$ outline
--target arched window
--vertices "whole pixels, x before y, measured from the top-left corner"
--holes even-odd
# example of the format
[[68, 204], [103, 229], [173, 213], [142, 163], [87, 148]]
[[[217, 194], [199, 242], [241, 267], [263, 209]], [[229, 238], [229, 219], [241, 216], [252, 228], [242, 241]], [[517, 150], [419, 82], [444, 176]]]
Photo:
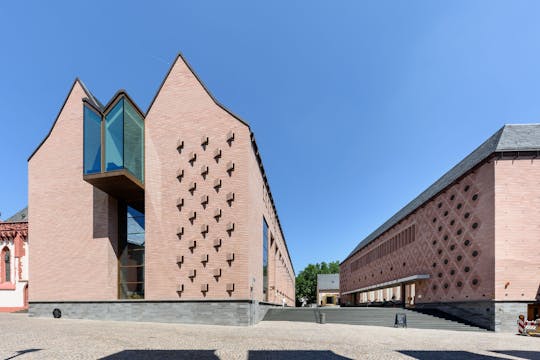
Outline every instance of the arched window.
[[10, 282], [11, 280], [11, 274], [10, 269], [11, 271], [10, 260], [10, 252], [8, 248], [6, 248], [8, 247], [4, 248], [1, 254], [2, 255], [0, 260], [2, 263], [2, 272], [1, 277], [3, 282]]

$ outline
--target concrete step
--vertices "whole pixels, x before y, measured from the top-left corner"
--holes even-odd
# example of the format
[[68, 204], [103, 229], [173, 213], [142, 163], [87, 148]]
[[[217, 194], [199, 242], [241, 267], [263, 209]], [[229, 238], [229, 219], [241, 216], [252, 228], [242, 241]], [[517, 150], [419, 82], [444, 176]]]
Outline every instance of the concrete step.
[[375, 308], [293, 308], [271, 309], [268, 311], [263, 321], [288, 321], [311, 322], [318, 322], [320, 312], [325, 314], [327, 323], [349, 324], [356, 325], [393, 327], [396, 313], [404, 313], [407, 317], [407, 324], [409, 328], [434, 329], [465, 331], [485, 331], [485, 330], [458, 322], [446, 319], [433, 315], [420, 313], [405, 309], [397, 308]]

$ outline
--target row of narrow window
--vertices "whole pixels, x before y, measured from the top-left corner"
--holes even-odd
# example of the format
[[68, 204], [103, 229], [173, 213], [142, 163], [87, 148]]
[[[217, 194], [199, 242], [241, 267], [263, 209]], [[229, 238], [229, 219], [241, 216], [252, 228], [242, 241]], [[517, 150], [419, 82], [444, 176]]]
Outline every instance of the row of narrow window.
[[351, 263], [351, 271], [356, 271], [361, 267], [365, 266], [374, 261], [387, 255], [392, 253], [405, 246], [415, 241], [416, 228], [415, 224], [413, 224], [396, 235], [383, 243], [358, 259]]

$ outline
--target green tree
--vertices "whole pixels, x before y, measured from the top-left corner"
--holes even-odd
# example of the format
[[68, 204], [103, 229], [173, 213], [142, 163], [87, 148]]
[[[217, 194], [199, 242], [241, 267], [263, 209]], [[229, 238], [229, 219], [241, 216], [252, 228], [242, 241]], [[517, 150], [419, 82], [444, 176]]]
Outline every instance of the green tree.
[[307, 265], [306, 268], [301, 271], [296, 278], [296, 298], [299, 302], [301, 298], [305, 298], [308, 303], [316, 303], [317, 274], [326, 274], [339, 273], [339, 261], [335, 261], [328, 263], [325, 262]]

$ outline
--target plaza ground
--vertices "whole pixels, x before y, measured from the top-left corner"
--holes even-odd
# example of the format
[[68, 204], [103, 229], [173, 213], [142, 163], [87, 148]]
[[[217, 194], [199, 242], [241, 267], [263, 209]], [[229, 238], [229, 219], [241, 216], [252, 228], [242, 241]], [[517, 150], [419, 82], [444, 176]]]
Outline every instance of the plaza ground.
[[25, 314], [5, 314], [0, 314], [0, 358], [21, 360], [34, 359], [248, 359], [451, 359], [540, 359], [540, 339], [524, 337], [506, 333], [445, 331], [441, 330], [401, 329], [352, 325], [264, 321], [253, 327], [242, 327], [80, 320], [33, 318]]

